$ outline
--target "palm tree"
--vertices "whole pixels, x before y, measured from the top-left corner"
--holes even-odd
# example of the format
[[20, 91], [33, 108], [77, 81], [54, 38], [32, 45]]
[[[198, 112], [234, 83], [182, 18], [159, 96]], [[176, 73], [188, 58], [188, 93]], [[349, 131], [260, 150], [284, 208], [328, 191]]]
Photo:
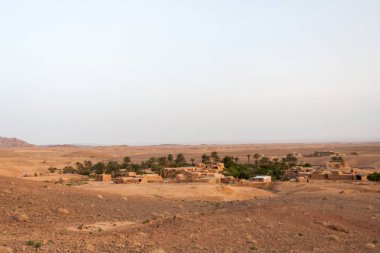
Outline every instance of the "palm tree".
[[262, 157], [259, 162], [260, 166], [261, 167], [268, 168], [269, 165], [271, 161], [270, 160], [268, 157]]
[[177, 154], [175, 162], [177, 166], [178, 165], [180, 167], [186, 163], [186, 161], [184, 155], [180, 153], [181, 154]]
[[213, 151], [210, 156], [212, 157], [210, 158], [212, 158], [214, 163], [216, 163], [220, 161], [220, 159], [217, 152], [215, 151]]
[[258, 166], [258, 162], [260, 157], [260, 155], [256, 153], [255, 152], [254, 157], [256, 165], [257, 166]]
[[196, 165], [194, 164], [195, 160], [196, 159], [192, 158], [190, 160], [192, 164], [192, 166]]
[[158, 164], [162, 167], [166, 167], [167, 165], [167, 157], [165, 156], [164, 156], [157, 158], [157, 160]]
[[251, 155], [249, 154], [247, 154], [248, 164], [250, 164], [250, 159]]
[[202, 163], [206, 163], [206, 164], [210, 162], [210, 156], [209, 156], [205, 154], [203, 154], [202, 157]]
[[167, 159], [169, 163], [169, 165], [171, 168], [174, 158], [172, 154], [169, 154], [167, 158]]
[[235, 162], [238, 163], [239, 159], [238, 157], [234, 157]]

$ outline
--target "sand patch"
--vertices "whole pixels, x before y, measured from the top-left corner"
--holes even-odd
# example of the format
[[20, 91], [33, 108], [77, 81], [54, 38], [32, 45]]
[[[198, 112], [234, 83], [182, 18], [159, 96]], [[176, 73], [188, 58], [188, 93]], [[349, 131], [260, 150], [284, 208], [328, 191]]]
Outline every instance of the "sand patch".
[[235, 190], [228, 186], [221, 185], [220, 188], [216, 189], [219, 191], [225, 194], [231, 195], [232, 194], [236, 191]]
[[123, 228], [134, 225], [136, 223], [129, 221], [117, 221], [113, 222], [107, 221], [103, 221], [105, 222], [99, 222], [91, 224], [81, 224], [77, 226], [73, 227], [69, 227], [68, 226], [67, 231], [78, 232], [87, 232], [104, 231], [115, 230], [121, 228]]

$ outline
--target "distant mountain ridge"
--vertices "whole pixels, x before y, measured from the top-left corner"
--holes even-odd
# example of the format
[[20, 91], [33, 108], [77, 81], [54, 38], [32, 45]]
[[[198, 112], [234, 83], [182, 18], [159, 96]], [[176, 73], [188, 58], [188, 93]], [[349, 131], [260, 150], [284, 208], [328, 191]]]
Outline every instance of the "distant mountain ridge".
[[33, 147], [34, 145], [22, 140], [16, 138], [12, 138], [2, 137], [0, 135], [0, 147]]

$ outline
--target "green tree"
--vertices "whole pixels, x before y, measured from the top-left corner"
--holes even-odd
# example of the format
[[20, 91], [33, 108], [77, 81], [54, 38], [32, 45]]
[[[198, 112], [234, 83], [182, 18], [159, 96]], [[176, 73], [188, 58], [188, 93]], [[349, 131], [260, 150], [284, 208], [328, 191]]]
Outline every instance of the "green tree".
[[330, 162], [337, 162], [343, 164], [344, 163], [344, 159], [340, 156], [332, 156], [330, 160]]
[[76, 169], [79, 170], [85, 167], [84, 166], [81, 162], [76, 162], [75, 165]]
[[211, 157], [214, 163], [216, 163], [220, 161], [220, 157], [219, 157], [217, 152], [216, 151], [212, 151], [214, 152], [211, 152], [210, 158]]
[[152, 157], [148, 159], [147, 163], [147, 167], [150, 168], [154, 167], [155, 161], [156, 163], [156, 158], [154, 157]]
[[174, 157], [172, 154], [168, 154], [168, 155], [167, 159], [170, 167], [173, 165]]
[[210, 164], [210, 159], [211, 157], [205, 154], [203, 154], [201, 158], [202, 158], [202, 163], [208, 164], [209, 162]]
[[71, 173], [72, 174], [76, 174], [78, 173], [77, 169], [73, 168], [75, 167], [69, 166], [65, 166], [63, 169], [62, 173], [65, 174]]
[[297, 165], [298, 159], [297, 157], [292, 154], [287, 154], [284, 160], [288, 165], [289, 167], [293, 167], [293, 166]]
[[131, 158], [129, 156], [125, 156], [127, 157], [124, 157], [123, 162], [124, 164], [129, 165], [127, 164], [131, 163]]
[[75, 164], [77, 169], [77, 173], [81, 175], [90, 175], [92, 170], [92, 162], [90, 161], [84, 161], [84, 164], [83, 164], [79, 162], [78, 162]]
[[260, 155], [260, 154], [255, 153], [254, 156], [256, 166], [258, 166], [259, 160], [261, 156]]
[[120, 164], [118, 162], [114, 161], [109, 161], [107, 164], [106, 168], [106, 172], [107, 174], [111, 174], [114, 177], [120, 176]]
[[94, 170], [96, 174], [102, 174], [104, 173], [106, 169], [106, 165], [103, 162], [99, 162], [97, 163], [93, 166], [93, 170]]
[[165, 167], [168, 165], [168, 161], [166, 156], [162, 156], [162, 157], [157, 158], [157, 162], [159, 166], [164, 168]]
[[133, 163], [128, 166], [128, 171], [130, 171], [138, 173], [142, 173], [141, 170], [142, 170], [142, 166], [138, 164], [133, 164]]
[[89, 160], [85, 160], [84, 162], [84, 166], [87, 170], [91, 171], [93, 166], [93, 162]]
[[376, 172], [369, 174], [367, 177], [368, 180], [371, 181], [380, 181], [380, 173]]
[[265, 157], [261, 157], [261, 159], [259, 161], [259, 167], [268, 168], [270, 166], [270, 162], [271, 162], [269, 158], [264, 156]]
[[175, 160], [175, 164], [180, 167], [186, 164], [186, 161], [184, 156], [181, 152], [179, 155], [178, 153]]
[[249, 154], [247, 154], [247, 164], [250, 164], [250, 159], [251, 155]]

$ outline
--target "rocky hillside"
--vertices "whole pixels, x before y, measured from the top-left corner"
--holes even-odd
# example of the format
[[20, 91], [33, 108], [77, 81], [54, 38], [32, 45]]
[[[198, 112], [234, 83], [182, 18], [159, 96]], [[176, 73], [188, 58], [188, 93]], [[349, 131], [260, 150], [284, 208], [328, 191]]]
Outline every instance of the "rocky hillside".
[[35, 145], [33, 145], [28, 143], [22, 140], [15, 138], [11, 138], [1, 137], [0, 135], [0, 147], [30, 147]]
[[[279, 182], [274, 185], [275, 197], [240, 201], [219, 202], [207, 201], [169, 199], [138, 196], [125, 196], [117, 194], [100, 193], [62, 184], [43, 182], [33, 182], [25, 179], [4, 177], [0, 177], [0, 252], [89, 252], [192, 253], [282, 253], [286, 252], [337, 253], [379, 252], [380, 218], [379, 220], [380, 200], [378, 196], [380, 185], [368, 182], [357, 184], [337, 182], [317, 182], [301, 183]], [[119, 185], [128, 191], [128, 185]]]

